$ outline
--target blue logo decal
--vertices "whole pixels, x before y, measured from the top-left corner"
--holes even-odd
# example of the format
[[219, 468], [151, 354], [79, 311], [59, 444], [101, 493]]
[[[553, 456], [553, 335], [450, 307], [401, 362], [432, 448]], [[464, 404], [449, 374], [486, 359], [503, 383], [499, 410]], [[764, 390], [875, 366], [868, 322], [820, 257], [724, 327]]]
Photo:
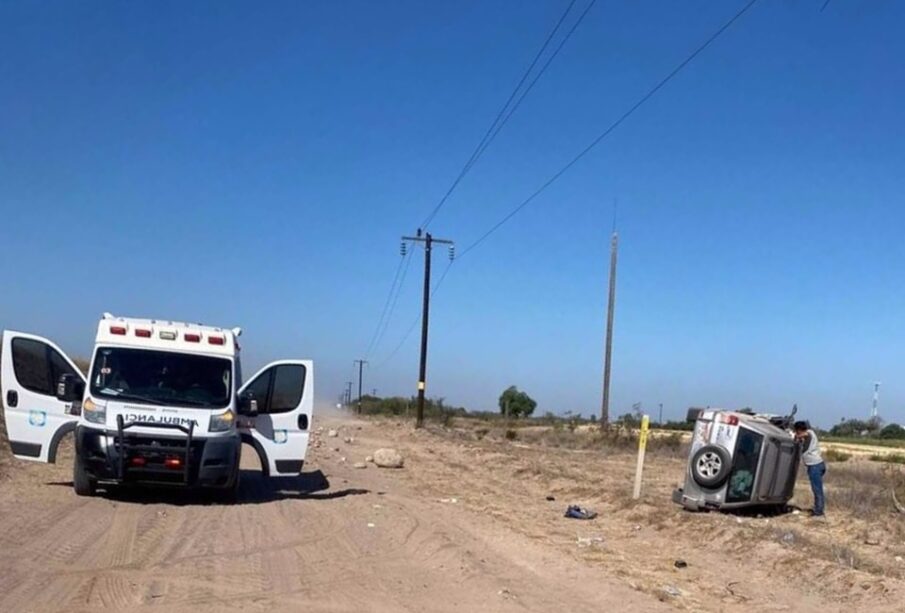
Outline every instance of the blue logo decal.
[[29, 424], [38, 427], [42, 427], [46, 425], [47, 419], [47, 415], [45, 411], [34, 410], [30, 410], [29, 415]]
[[274, 442], [277, 444], [283, 444], [288, 442], [288, 430], [274, 430]]

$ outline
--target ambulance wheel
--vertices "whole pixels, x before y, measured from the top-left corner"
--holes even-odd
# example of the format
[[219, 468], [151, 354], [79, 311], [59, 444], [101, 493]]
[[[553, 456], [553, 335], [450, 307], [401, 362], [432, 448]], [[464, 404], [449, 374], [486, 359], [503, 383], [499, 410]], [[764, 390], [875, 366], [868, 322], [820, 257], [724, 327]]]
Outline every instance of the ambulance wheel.
[[76, 495], [81, 496], [93, 496], [96, 492], [97, 482], [89, 476], [80, 457], [77, 453], [73, 465], [73, 484]]
[[237, 468], [231, 484], [225, 488], [214, 490], [213, 496], [216, 502], [223, 504], [233, 504], [238, 501], [240, 485], [240, 472]]
[[731, 462], [728, 452], [720, 446], [712, 445], [707, 445], [698, 450], [692, 458], [691, 467], [692, 476], [699, 486], [710, 489], [716, 488], [723, 484], [728, 476], [731, 469]]

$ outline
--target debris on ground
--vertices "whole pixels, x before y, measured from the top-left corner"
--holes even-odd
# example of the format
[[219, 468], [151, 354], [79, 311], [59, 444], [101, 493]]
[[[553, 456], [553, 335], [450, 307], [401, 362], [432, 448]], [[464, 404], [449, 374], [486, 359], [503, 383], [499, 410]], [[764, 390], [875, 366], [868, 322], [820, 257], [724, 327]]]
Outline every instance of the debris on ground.
[[458, 498], [443, 498], [439, 500], [439, 501], [443, 503], [450, 503], [454, 504], [458, 502]]
[[874, 546], [879, 546], [881, 541], [878, 535], [872, 533], [868, 533], [865, 537], [863, 541], [865, 545]]
[[365, 462], [369, 463], [373, 463], [374, 461], [374, 460], [373, 456], [369, 456], [371, 455], [367, 456], [366, 455]]
[[374, 462], [378, 467], [385, 468], [402, 468], [404, 464], [404, 459], [400, 452], [395, 449], [389, 448], [382, 448], [374, 451]]
[[356, 462], [353, 464], [353, 468], [360, 469], [366, 469], [368, 465], [364, 462]]
[[345, 439], [344, 437], [344, 442], [348, 444], [353, 444], [354, 442], [354, 437], [346, 437]]
[[375, 526], [375, 524], [370, 522], [368, 522], [367, 525], [368, 528], [374, 528]]
[[678, 597], [682, 595], [682, 593], [680, 589], [674, 586], [670, 585], [665, 585], [667, 586], [663, 586], [663, 592], [667, 595], [673, 597]]
[[327, 436], [333, 438], [338, 437], [338, 431], [332, 429], [327, 432]]
[[555, 497], [552, 495], [547, 495], [546, 498], [547, 501], [555, 501]]
[[576, 505], [570, 505], [567, 509], [564, 515], [567, 518], [587, 520], [593, 519], [597, 516], [597, 512], [586, 509]]
[[577, 536], [577, 543], [579, 548], [592, 547], [596, 545], [602, 545], [604, 542], [604, 538], [598, 535], [595, 535], [586, 537]]
[[688, 565], [686, 561], [681, 559], [677, 559], [674, 563], [674, 567], [678, 569], [683, 569], [688, 567]]
[[508, 588], [504, 588], [498, 591], [498, 595], [508, 599], [510, 598], [514, 598], [514, 596]]

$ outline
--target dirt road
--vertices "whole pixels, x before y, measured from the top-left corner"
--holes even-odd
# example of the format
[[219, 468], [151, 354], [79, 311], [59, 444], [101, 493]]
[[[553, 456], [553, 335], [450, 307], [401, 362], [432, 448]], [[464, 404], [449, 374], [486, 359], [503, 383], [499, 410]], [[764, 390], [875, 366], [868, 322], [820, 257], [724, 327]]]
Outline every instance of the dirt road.
[[443, 503], [419, 493], [404, 476], [418, 468], [416, 461], [403, 470], [353, 469], [352, 458], [387, 441], [347, 425], [357, 440], [352, 446], [337, 438], [324, 439], [324, 444], [349, 448], [347, 462], [326, 446], [312, 450], [303, 478], [264, 481], [253, 462], [243, 472], [241, 504], [223, 507], [177, 493], [116, 493], [92, 499], [75, 498], [71, 486], [71, 451], [55, 467], [16, 462], [9, 478], [0, 484], [0, 611], [86, 610], [100, 608], [131, 610], [144, 606], [174, 610], [221, 609], [343, 611], [400, 611], [553, 610], [568, 602], [572, 610], [598, 610], [601, 602], [609, 601], [615, 610], [663, 608], [659, 602], [555, 550], [499, 528], [491, 518], [472, 515], [460, 505]]
[[[626, 502], [633, 467], [631, 455], [551, 449], [448, 429], [414, 432], [406, 423], [344, 420], [318, 421], [319, 426], [339, 429], [339, 437], [319, 436], [300, 479], [263, 480], [245, 453], [241, 504], [222, 507], [182, 493], [114, 492], [92, 499], [75, 498], [70, 484], [71, 451], [55, 467], [16, 462], [0, 485], [0, 611], [112, 609], [207, 610], [235, 609], [337, 611], [650, 611], [678, 609], [720, 611], [782, 611], [901, 610], [901, 579], [883, 571], [867, 572], [812, 555], [823, 539], [841, 538], [798, 517], [764, 518], [683, 513], [668, 501], [669, 491], [683, 470], [679, 457], [653, 457], [642, 503]], [[398, 470], [352, 467], [380, 446], [395, 445], [406, 454], [406, 468]], [[602, 515], [589, 523], [562, 518], [563, 507], [572, 502], [593, 505]], [[681, 557], [689, 567], [677, 570], [673, 562]], [[891, 560], [896, 551], [884, 548], [882, 554]]]

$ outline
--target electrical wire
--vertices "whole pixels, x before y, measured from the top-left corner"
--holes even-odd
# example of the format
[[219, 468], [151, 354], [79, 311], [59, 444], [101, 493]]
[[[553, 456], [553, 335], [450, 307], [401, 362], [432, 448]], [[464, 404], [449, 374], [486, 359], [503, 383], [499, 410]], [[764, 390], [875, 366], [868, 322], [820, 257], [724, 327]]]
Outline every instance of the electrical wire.
[[[421, 320], [421, 314], [418, 314], [415, 318], [400, 341], [390, 353], [380, 362], [375, 366], [375, 370], [379, 369], [386, 364], [398, 353], [414, 330], [417, 325]], [[432, 289], [430, 295], [432, 299], [445, 279], [454, 262], [453, 260], [450, 260], [443, 272]]]
[[377, 325], [364, 353], [365, 359], [370, 355], [381, 329], [396, 288], [403, 266], [407, 257], [403, 255], [398, 264], [392, 282]]
[[531, 82], [525, 89], [506, 116], [489, 139], [480, 153], [483, 154], [483, 150], [493, 141], [503, 126], [515, 112], [553, 61], [557, 56], [596, 2], [596, 0], [591, 0], [567, 34], [547, 60], [538, 73]]
[[756, 4], [759, 0], [750, 0], [732, 17], [644, 95], [581, 151], [530, 195], [493, 226], [463, 250], [459, 256], [461, 258], [474, 249], [517, 214], [554, 183], [580, 160], [592, 150], [671, 80], [715, 41], [722, 34]]
[[370, 353], [377, 350], [388, 328], [394, 312], [406, 278], [412, 259], [412, 251], [410, 251], [405, 258], [405, 262], [397, 288], [381, 330], [369, 352]]
[[[444, 195], [427, 216], [419, 227], [426, 229], [457, 187], [461, 181], [474, 165], [511, 116], [514, 109], [507, 114], [508, 109], [560, 28], [575, 4], [577, 0], [571, 0], [518, 82], [506, 101], [499, 111], [459, 173]], [[531, 84], [531, 87], [543, 73], [551, 61], [549, 60]], [[559, 47], [564, 44], [575, 30], [575, 25]], [[579, 24], [588, 10], [586, 9], [579, 20]], [[591, 0], [592, 6], [596, 0]], [[557, 50], [553, 57], [558, 54]]]

